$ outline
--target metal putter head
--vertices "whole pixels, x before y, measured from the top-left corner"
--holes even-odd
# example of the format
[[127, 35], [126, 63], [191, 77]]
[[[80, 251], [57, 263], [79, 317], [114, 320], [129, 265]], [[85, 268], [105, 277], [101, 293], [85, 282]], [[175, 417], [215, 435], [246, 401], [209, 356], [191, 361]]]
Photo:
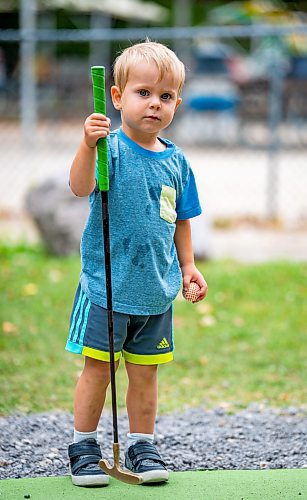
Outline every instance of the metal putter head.
[[114, 463], [112, 467], [107, 460], [103, 459], [99, 460], [99, 466], [105, 473], [118, 480], [130, 484], [135, 484], [133, 485], [142, 484], [143, 480], [142, 476], [131, 472], [122, 470], [119, 463], [120, 453], [120, 448], [118, 443], [113, 443], [113, 451]]

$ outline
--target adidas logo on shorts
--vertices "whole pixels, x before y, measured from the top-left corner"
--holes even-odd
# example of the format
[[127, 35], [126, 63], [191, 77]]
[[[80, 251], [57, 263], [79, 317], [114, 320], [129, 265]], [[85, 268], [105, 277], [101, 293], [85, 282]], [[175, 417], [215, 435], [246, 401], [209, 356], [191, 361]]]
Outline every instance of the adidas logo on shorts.
[[166, 338], [164, 337], [161, 341], [157, 346], [157, 349], [162, 349], [169, 348], [170, 346]]

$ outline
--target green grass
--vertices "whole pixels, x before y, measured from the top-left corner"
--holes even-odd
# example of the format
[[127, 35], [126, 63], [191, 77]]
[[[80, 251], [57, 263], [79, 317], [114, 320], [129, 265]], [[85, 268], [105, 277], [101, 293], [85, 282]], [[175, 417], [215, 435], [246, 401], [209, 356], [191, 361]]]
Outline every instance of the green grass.
[[[307, 263], [278, 262], [256, 265], [244, 265], [224, 260], [199, 265], [209, 284], [208, 300], [194, 306], [178, 298], [175, 304], [175, 361], [159, 368], [160, 390], [160, 413], [201, 405], [210, 406], [222, 405], [231, 412], [252, 402], [265, 402], [271, 406], [303, 405], [307, 399], [306, 334], [307, 305], [306, 300]], [[1, 247], [0, 251], [1, 266], [0, 297], [0, 382], [1, 386], [0, 413], [40, 411], [56, 409], [72, 410], [74, 386], [83, 364], [82, 357], [64, 351], [71, 308], [79, 273], [79, 257], [50, 258], [39, 247]], [[120, 366], [118, 374], [118, 406], [123, 408], [126, 383], [124, 367]]]

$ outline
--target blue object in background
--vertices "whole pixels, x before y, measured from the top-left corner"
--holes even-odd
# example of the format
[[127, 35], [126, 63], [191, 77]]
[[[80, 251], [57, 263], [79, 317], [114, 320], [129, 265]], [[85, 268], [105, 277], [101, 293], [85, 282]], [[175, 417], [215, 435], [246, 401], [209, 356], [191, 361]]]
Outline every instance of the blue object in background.
[[307, 56], [296, 56], [291, 59], [291, 66], [289, 74], [290, 77], [300, 79], [307, 79]]
[[220, 111], [233, 110], [237, 105], [239, 101], [236, 97], [227, 97], [215, 95], [199, 95], [197, 96], [193, 96], [187, 99], [187, 104], [190, 109], [197, 111]]

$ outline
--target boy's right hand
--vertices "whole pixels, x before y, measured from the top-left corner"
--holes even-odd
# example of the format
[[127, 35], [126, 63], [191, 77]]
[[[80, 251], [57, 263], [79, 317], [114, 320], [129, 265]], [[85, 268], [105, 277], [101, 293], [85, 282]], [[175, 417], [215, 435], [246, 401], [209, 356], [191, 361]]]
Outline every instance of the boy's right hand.
[[102, 114], [94, 113], [86, 118], [84, 125], [84, 140], [88, 147], [95, 148], [98, 140], [101, 138], [105, 138], [110, 132], [110, 128], [111, 122], [109, 118]]

